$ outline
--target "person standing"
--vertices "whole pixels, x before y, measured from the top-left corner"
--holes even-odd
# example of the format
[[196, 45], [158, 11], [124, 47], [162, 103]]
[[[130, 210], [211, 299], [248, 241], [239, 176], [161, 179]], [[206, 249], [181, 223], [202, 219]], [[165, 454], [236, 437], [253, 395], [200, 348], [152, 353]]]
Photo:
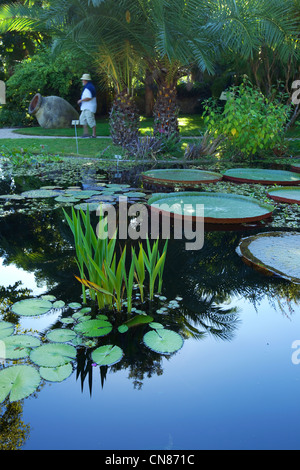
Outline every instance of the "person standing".
[[95, 115], [97, 107], [96, 92], [95, 86], [92, 83], [90, 74], [83, 74], [81, 78], [83, 86], [81, 97], [78, 101], [80, 108], [81, 113], [79, 119], [80, 125], [82, 125], [84, 130], [83, 133], [82, 138], [90, 137], [88, 130], [89, 126], [92, 130], [92, 138], [96, 138], [96, 124]]

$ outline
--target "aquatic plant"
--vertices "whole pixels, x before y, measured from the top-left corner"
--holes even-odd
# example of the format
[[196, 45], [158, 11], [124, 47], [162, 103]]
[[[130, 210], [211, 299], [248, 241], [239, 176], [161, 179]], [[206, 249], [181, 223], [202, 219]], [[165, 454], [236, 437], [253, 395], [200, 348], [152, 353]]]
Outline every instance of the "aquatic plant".
[[83, 302], [86, 303], [86, 292], [85, 287], [89, 289], [92, 298], [97, 300], [99, 308], [110, 307], [120, 312], [126, 298], [127, 310], [130, 314], [132, 307], [132, 296], [134, 283], [136, 279], [139, 288], [142, 302], [144, 301], [144, 291], [146, 274], [148, 278], [149, 299], [152, 300], [157, 285], [157, 293], [161, 292], [163, 280], [163, 272], [165, 263], [168, 239], [165, 243], [161, 254], [158, 249], [158, 239], [151, 245], [149, 239], [146, 240], [146, 251], [140, 242], [137, 255], [133, 246], [131, 250], [131, 260], [127, 268], [127, 245], [120, 251], [120, 255], [117, 260], [116, 245], [116, 231], [112, 238], [108, 237], [107, 217], [104, 217], [101, 210], [96, 234], [91, 224], [89, 209], [85, 213], [80, 209], [77, 215], [73, 207], [71, 217], [64, 211], [66, 219], [72, 231], [74, 238], [77, 264], [80, 276], [74, 276], [82, 285]]

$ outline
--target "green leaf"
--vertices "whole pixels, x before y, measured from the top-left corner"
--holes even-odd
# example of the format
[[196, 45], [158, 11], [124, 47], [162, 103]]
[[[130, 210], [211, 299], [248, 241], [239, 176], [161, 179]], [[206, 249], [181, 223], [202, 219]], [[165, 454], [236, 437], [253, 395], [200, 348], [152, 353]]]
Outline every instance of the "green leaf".
[[74, 331], [64, 328], [54, 329], [47, 333], [46, 337], [49, 341], [62, 343], [66, 342], [71, 341], [75, 338], [76, 334]]
[[92, 352], [92, 360], [96, 363], [101, 366], [106, 365], [104, 366], [109, 366], [114, 364], [120, 361], [122, 358], [124, 354], [121, 348], [117, 346], [109, 345], [105, 345], [98, 348]]
[[22, 316], [36, 316], [44, 314], [50, 311], [52, 307], [52, 303], [48, 300], [37, 298], [28, 298], [30, 299], [25, 299], [17, 302], [12, 305], [12, 311], [16, 314]]
[[50, 344], [45, 344], [33, 350], [30, 355], [30, 359], [36, 364], [43, 367], [57, 367], [65, 364], [72, 361], [76, 358], [76, 351], [75, 347], [66, 344], [54, 343], [48, 343]]
[[1, 322], [0, 323], [0, 340], [9, 336], [13, 334], [14, 332], [14, 328], [15, 328], [13, 324], [9, 322], [3, 321]]
[[13, 359], [13, 360], [22, 358], [26, 357], [30, 354], [31, 348], [40, 346], [40, 340], [34, 336], [22, 334], [17, 335], [13, 335], [3, 339], [5, 346], [5, 358], [8, 359]]
[[61, 382], [67, 378], [71, 375], [73, 371], [73, 366], [69, 363], [66, 364], [61, 366], [55, 367], [40, 367], [39, 371], [42, 378], [48, 381], [53, 382]]
[[154, 351], [163, 354], [171, 354], [177, 351], [182, 348], [183, 344], [183, 338], [177, 333], [173, 331], [166, 329], [160, 329], [158, 330], [152, 330], [146, 333], [143, 338], [145, 345]]
[[96, 320], [88, 320], [80, 323], [74, 327], [74, 329], [77, 333], [87, 337], [97, 337], [104, 336], [110, 333], [112, 329], [112, 324], [109, 322], [105, 320], [98, 320], [94, 319]]
[[39, 386], [41, 377], [37, 370], [33, 367], [28, 365], [18, 365], [6, 368], [0, 371], [0, 404], [4, 401], [7, 396], [9, 396], [10, 402], [13, 402], [21, 400], [27, 397], [36, 391], [37, 387]]

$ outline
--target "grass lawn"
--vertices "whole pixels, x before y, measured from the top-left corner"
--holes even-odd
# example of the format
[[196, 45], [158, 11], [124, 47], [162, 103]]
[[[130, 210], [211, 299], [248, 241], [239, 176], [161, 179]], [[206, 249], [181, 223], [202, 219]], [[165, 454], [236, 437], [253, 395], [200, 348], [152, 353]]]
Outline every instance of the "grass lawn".
[[26, 152], [40, 154], [46, 154], [66, 156], [82, 156], [96, 158], [115, 158], [115, 155], [123, 155], [124, 153], [121, 148], [112, 144], [111, 138], [97, 139], [78, 139], [78, 153], [77, 155], [76, 139], [35, 139], [34, 137], [31, 139], [0, 139], [0, 151], [5, 150], [18, 153], [21, 152]]
[[[179, 121], [180, 131], [182, 136], [199, 136], [199, 131], [203, 129], [203, 119], [201, 115], [183, 115], [179, 117]], [[48, 136], [54, 136], [75, 137], [75, 128], [65, 129], [44, 129], [40, 127], [32, 127], [30, 128], [25, 128], [17, 130], [16, 133], [27, 135], [35, 135], [39, 136], [43, 135]], [[105, 136], [109, 137], [110, 134], [108, 118], [97, 119], [97, 124], [96, 131], [98, 136]], [[153, 118], [149, 118], [141, 117], [140, 130], [142, 134], [152, 134], [153, 128]], [[82, 135], [83, 131], [81, 127], [78, 130], [78, 135]]]
[[[82, 156], [96, 158], [115, 159], [115, 155], [126, 155], [123, 149], [113, 144], [109, 136], [109, 123], [107, 118], [102, 118], [97, 120], [97, 135], [104, 137], [100, 139], [84, 139], [78, 138], [78, 154], [77, 151], [74, 128], [70, 129], [44, 129], [40, 127], [23, 128], [15, 131], [19, 134], [30, 135], [32, 139], [1, 139], [0, 144], [0, 150], [3, 145], [8, 151], [13, 152], [27, 151], [31, 153], [37, 153], [66, 156]], [[204, 130], [203, 119], [201, 115], [180, 115], [179, 120], [180, 132], [182, 139], [182, 149], [192, 140], [185, 140], [185, 137], [198, 137], [200, 132]], [[296, 126], [288, 132], [287, 137], [294, 139], [287, 142], [291, 155], [296, 156], [300, 155], [300, 139], [300, 126]], [[153, 127], [153, 119], [142, 117], [140, 129], [142, 134], [152, 133]], [[41, 136], [64, 137], [72, 137], [72, 139], [42, 139]], [[78, 134], [79, 138], [82, 134], [82, 128], [78, 128]], [[39, 139], [34, 137], [39, 135]]]

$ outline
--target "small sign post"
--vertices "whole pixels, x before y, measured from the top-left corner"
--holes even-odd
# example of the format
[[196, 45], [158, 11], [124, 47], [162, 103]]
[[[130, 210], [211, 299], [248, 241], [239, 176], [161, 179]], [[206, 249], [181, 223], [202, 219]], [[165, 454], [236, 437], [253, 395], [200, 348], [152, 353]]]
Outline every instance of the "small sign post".
[[6, 104], [6, 86], [4, 81], [0, 81], [0, 105]]
[[75, 127], [75, 136], [76, 140], [77, 154], [79, 153], [78, 150], [78, 143], [77, 130], [76, 126], [78, 125], [79, 125], [79, 120], [72, 120], [72, 125], [74, 125]]

